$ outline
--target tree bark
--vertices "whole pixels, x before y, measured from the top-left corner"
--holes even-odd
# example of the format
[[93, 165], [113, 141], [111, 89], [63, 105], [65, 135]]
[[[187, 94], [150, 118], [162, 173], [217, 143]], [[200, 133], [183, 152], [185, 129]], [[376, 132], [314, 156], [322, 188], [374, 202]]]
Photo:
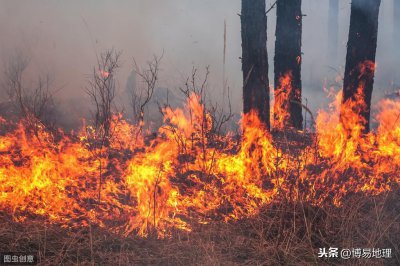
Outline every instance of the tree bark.
[[268, 59], [266, 46], [267, 36], [267, 20], [265, 6], [265, 0], [242, 0], [241, 26], [242, 42], [242, 54], [243, 86], [243, 104], [244, 114], [248, 114], [252, 111], [256, 111], [261, 122], [265, 123], [266, 128], [270, 130], [270, 120], [269, 116], [270, 112], [269, 99]]
[[[284, 127], [293, 127], [297, 129], [302, 129], [303, 125], [302, 107], [301, 104], [302, 99], [301, 64], [302, 56], [301, 52], [302, 38], [302, 23], [301, 0], [277, 0], [277, 17], [276, 32], [275, 55], [274, 61], [275, 71], [274, 81], [275, 87], [275, 111], [279, 108], [284, 108], [287, 113], [287, 118], [283, 120]], [[288, 95], [288, 99], [283, 99], [286, 101], [285, 106], [282, 106], [282, 101], [276, 101], [282, 95]], [[285, 87], [285, 81], [284, 77], [289, 77], [290, 84]], [[279, 119], [279, 115], [276, 111], [274, 115], [275, 121]]]
[[347, 48], [346, 64], [344, 77], [343, 96], [341, 112], [341, 122], [346, 125], [345, 105], [349, 100], [358, 103], [351, 108], [353, 113], [359, 116], [360, 120], [360, 124], [363, 128], [364, 133], [369, 132], [371, 100], [374, 80], [375, 68], [375, 61], [377, 44], [378, 22], [379, 11], [381, 0], [352, 0], [351, 7], [350, 27]]
[[329, 6], [328, 27], [328, 55], [329, 63], [333, 64], [335, 67], [337, 63], [338, 40], [339, 28], [338, 30], [339, 20], [339, 0], [329, 0]]

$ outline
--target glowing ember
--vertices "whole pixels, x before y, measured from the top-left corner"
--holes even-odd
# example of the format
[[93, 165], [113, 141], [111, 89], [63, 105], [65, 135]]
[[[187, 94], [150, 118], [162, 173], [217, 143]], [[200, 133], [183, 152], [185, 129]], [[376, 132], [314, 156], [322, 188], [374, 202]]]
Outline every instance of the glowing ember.
[[101, 69], [100, 74], [103, 78], [108, 78], [110, 74], [108, 71], [102, 70]]

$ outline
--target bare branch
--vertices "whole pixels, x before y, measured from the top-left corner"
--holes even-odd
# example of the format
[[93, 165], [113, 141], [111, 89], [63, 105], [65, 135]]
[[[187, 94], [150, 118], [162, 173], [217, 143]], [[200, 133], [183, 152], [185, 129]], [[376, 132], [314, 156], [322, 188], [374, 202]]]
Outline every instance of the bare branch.
[[29, 65], [29, 58], [20, 53], [18, 53], [15, 57], [11, 58], [5, 66], [4, 75], [4, 85], [6, 93], [11, 103], [13, 103], [18, 112], [24, 120], [25, 119], [29, 126], [37, 132], [37, 125], [42, 125], [46, 127], [50, 127], [52, 123], [51, 114], [54, 109], [53, 93], [51, 86], [51, 80], [48, 74], [44, 77], [39, 76], [36, 84], [28, 86], [24, 85], [24, 74]]
[[92, 77], [89, 81], [89, 85], [85, 90], [95, 106], [94, 117], [96, 129], [102, 138], [107, 139], [110, 137], [110, 130], [113, 112], [113, 107], [116, 91], [116, 83], [115, 76], [118, 69], [120, 67], [119, 60], [121, 53], [111, 49], [101, 54], [96, 67], [94, 67]]
[[154, 92], [158, 79], [160, 68], [160, 63], [163, 57], [164, 53], [160, 56], [153, 55], [153, 60], [147, 63], [147, 69], [141, 69], [138, 65], [135, 59], [133, 59], [134, 65], [134, 70], [136, 74], [140, 77], [145, 87], [134, 88], [131, 92], [131, 104], [133, 111], [134, 119], [135, 123], [139, 124], [143, 124], [144, 120], [145, 108], [150, 102], [153, 96]]

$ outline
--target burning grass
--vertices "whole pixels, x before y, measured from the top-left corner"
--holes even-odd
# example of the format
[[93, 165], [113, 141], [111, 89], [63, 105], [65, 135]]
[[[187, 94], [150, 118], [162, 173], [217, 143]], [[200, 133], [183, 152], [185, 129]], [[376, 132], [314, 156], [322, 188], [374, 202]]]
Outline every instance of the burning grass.
[[245, 115], [242, 120], [244, 131], [240, 138], [230, 133], [223, 135], [216, 133], [213, 118], [198, 95], [190, 94], [183, 109], [163, 108], [164, 124], [156, 135], [142, 134], [141, 125], [131, 125], [117, 115], [112, 118], [106, 140], [96, 138], [96, 129], [85, 127], [77, 134], [66, 134], [61, 131], [50, 132], [38, 123], [34, 125], [22, 122], [14, 124], [1, 119], [2, 134], [0, 138], [0, 207], [2, 212], [5, 243], [16, 249], [35, 249], [41, 251], [40, 258], [48, 264], [101, 262], [107, 265], [109, 259], [119, 258], [120, 263], [163, 264], [217, 264], [223, 262], [257, 264], [263, 261], [268, 264], [317, 263], [316, 249], [325, 246], [394, 248], [395, 260], [399, 261], [397, 244], [399, 234], [398, 197], [400, 178], [400, 101], [382, 100], [377, 118], [380, 125], [375, 131], [365, 135], [357, 122], [360, 118], [351, 111], [358, 102], [345, 102], [343, 121], [339, 122], [338, 109], [341, 98], [339, 94], [330, 112], [320, 111], [316, 121], [316, 133], [292, 132], [273, 134], [267, 132], [255, 113]]
[[[172, 230], [170, 237], [162, 239], [157, 238], [155, 233], [145, 238], [133, 236], [127, 238], [113, 233], [96, 225], [78, 228], [62, 228], [58, 225], [51, 224], [43, 220], [32, 219], [28, 222], [18, 223], [13, 221], [12, 217], [2, 215], [0, 221], [1, 225], [0, 235], [2, 239], [0, 249], [7, 250], [38, 252], [41, 265], [94, 265], [173, 265], [327, 265], [337, 264], [368, 265], [397, 265], [400, 259], [398, 246], [400, 225], [399, 208], [400, 193], [389, 192], [376, 197], [367, 197], [360, 194], [351, 196], [344, 200], [343, 206], [339, 207], [328, 205], [317, 207], [301, 202], [291, 203], [283, 202], [262, 206], [258, 215], [233, 222], [216, 221], [206, 225], [200, 225], [194, 221], [192, 233], [179, 230]], [[393, 256], [392, 260], [366, 259], [345, 261], [341, 260], [317, 258], [318, 248], [330, 246], [346, 248], [357, 247], [381, 247], [392, 248]]]

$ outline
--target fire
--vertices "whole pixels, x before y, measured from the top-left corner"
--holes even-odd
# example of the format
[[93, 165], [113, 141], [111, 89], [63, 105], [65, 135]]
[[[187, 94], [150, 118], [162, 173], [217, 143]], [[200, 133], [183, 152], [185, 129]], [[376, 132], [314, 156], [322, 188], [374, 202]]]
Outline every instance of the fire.
[[[0, 136], [0, 208], [12, 214], [16, 220], [21, 221], [41, 217], [48, 222], [70, 227], [94, 224], [124, 235], [136, 234], [142, 236], [155, 234], [159, 237], [165, 237], [174, 229], [190, 231], [192, 223], [208, 223], [214, 220], [229, 221], [256, 214], [260, 206], [282, 200], [303, 200], [317, 205], [329, 202], [339, 205], [346, 195], [353, 193], [379, 194], [399, 186], [400, 180], [400, 102], [386, 99], [380, 102], [376, 119], [380, 125], [375, 131], [363, 136], [362, 129], [357, 123], [357, 114], [352, 111], [358, 101], [350, 101], [340, 108], [342, 94], [337, 95], [329, 111], [320, 111], [316, 121], [316, 132], [312, 138], [313, 144], [294, 152], [277, 145], [256, 114], [252, 112], [242, 117], [243, 133], [240, 140], [232, 133], [222, 136], [213, 133], [214, 121], [198, 95], [191, 94], [183, 109], [163, 108], [164, 124], [153, 138], [139, 130], [140, 125], [132, 125], [117, 115], [112, 118], [110, 145], [106, 147], [89, 146], [92, 135], [89, 127], [85, 127], [77, 134], [66, 134], [61, 131], [51, 133], [40, 127], [34, 132], [25, 126], [24, 120], [16, 125], [1, 119], [0, 126], [9, 130]], [[290, 88], [290, 74], [282, 78], [282, 94], [286, 94]], [[279, 112], [278, 125], [284, 122], [285, 115]], [[284, 104], [278, 94], [276, 106]], [[344, 119], [339, 120], [339, 112], [345, 113]]]
[[[362, 92], [362, 88], [360, 87], [354, 101], [350, 100], [340, 106], [342, 94], [338, 94], [332, 106], [333, 110], [332, 114], [322, 111], [318, 114], [317, 122], [318, 144], [321, 157], [330, 158], [331, 168], [326, 168], [320, 176], [324, 178], [336, 178], [341, 184], [340, 194], [336, 196], [336, 202], [347, 193], [351, 191], [358, 192], [370, 192], [373, 194], [378, 194], [384, 191], [390, 190], [391, 185], [395, 184], [399, 184], [399, 160], [398, 153], [400, 152], [399, 137], [400, 121], [396, 119], [396, 115], [400, 114], [400, 108], [399, 101], [389, 100], [382, 100], [378, 105], [379, 112], [375, 119], [379, 122], [379, 126], [375, 133], [371, 132], [365, 135], [361, 124], [362, 118], [359, 113], [353, 111], [364, 107]], [[341, 176], [345, 176], [346, 171], [351, 173], [348, 180], [340, 180]], [[339, 122], [339, 115], [343, 117]]]
[[373, 77], [374, 74], [376, 70], [376, 62], [369, 60], [365, 60], [364, 62], [359, 65], [359, 69], [360, 75], [359, 73], [358, 79], [361, 79], [366, 76]]
[[108, 78], [110, 74], [108, 71], [104, 70], [100, 70], [100, 75], [104, 78]]
[[286, 74], [279, 78], [279, 86], [275, 89], [274, 96], [274, 120], [273, 127], [277, 129], [282, 130], [287, 125], [290, 118], [289, 110], [290, 100], [290, 96], [292, 92], [292, 81], [293, 77], [291, 72], [286, 73]]

